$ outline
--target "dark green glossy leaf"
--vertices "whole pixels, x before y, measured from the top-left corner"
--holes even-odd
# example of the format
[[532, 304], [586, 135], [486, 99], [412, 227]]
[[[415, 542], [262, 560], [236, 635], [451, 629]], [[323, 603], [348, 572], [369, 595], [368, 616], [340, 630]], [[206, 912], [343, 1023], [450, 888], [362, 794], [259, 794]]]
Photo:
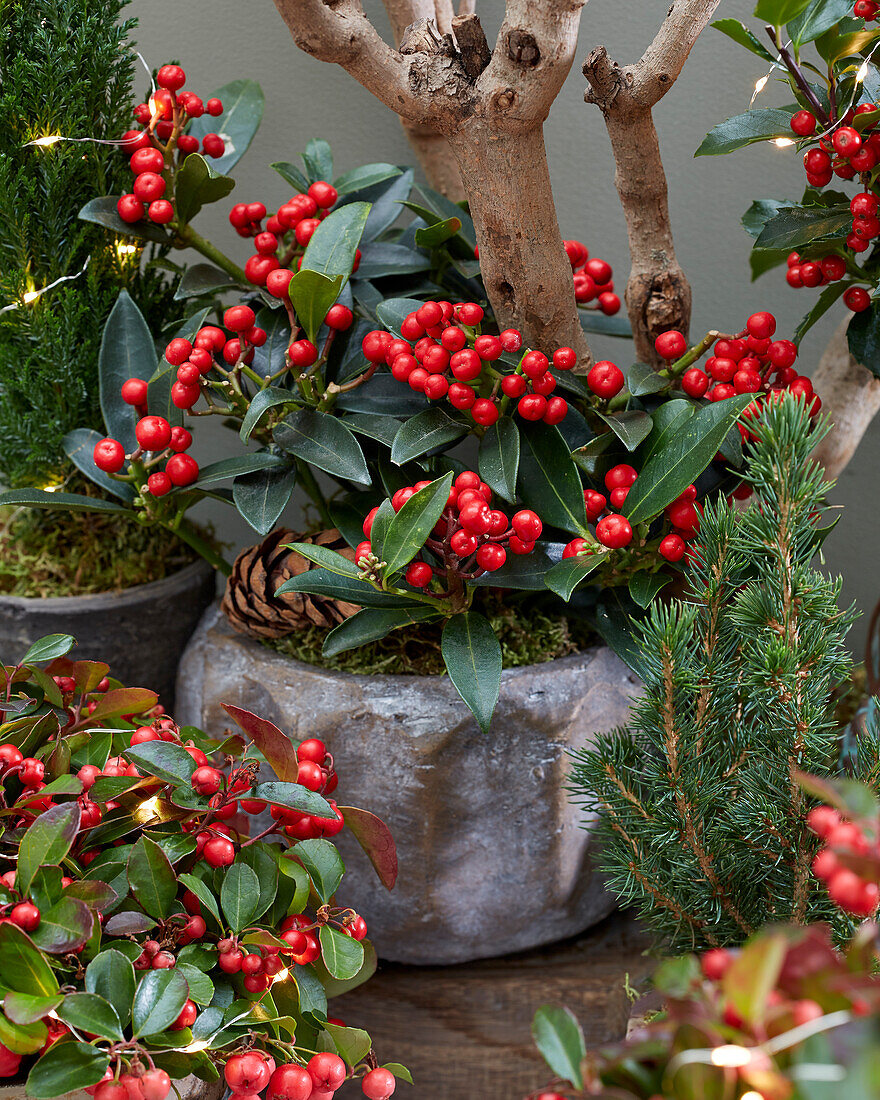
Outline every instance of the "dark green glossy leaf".
[[344, 863], [336, 847], [327, 839], [319, 838], [299, 842], [293, 850], [293, 854], [298, 858], [309, 874], [316, 892], [324, 904], [329, 904], [341, 881], [344, 871]]
[[470, 583], [477, 587], [495, 587], [534, 591], [544, 591], [546, 572], [560, 561], [565, 543], [539, 540], [531, 554], [525, 555], [517, 555], [509, 553], [505, 563], [500, 569], [490, 573], [485, 573]]
[[189, 753], [180, 745], [169, 742], [153, 741], [143, 743], [125, 750], [126, 758], [137, 765], [141, 770], [173, 784], [189, 784], [196, 765]]
[[95, 446], [103, 438], [95, 429], [79, 428], [65, 434], [63, 441], [63, 446], [68, 458], [92, 481], [114, 496], [130, 503], [134, 498], [134, 491], [128, 483], [120, 481], [98, 468], [94, 462], [93, 455]]
[[200, 879], [193, 874], [183, 873], [178, 876], [180, 882], [197, 897], [202, 905], [219, 923], [221, 919], [217, 900], [210, 888]]
[[715, 21], [710, 25], [770, 64], [774, 61], [774, 57], [761, 43], [750, 29], [738, 20], [731, 18], [727, 18]]
[[327, 820], [333, 820], [335, 815], [329, 804], [319, 795], [296, 783], [275, 782], [259, 783], [251, 797]]
[[330, 278], [341, 275], [345, 281], [351, 273], [356, 251], [360, 243], [370, 210], [369, 203], [352, 202], [338, 208], [322, 221], [312, 236], [303, 257], [301, 269], [316, 271]]
[[816, 40], [816, 47], [820, 54], [826, 61], [830, 65], [845, 58], [856, 57], [860, 54], [867, 51], [880, 36], [880, 31], [865, 29], [841, 33], [840, 27], [834, 27], [822, 35]]
[[382, 443], [387, 447], [391, 447], [400, 425], [400, 421], [391, 416], [379, 414], [360, 413], [346, 417], [344, 421], [346, 427], [357, 434], [363, 435]]
[[208, 294], [213, 295], [219, 292], [235, 288], [238, 284], [228, 273], [210, 264], [204, 263], [198, 263], [187, 268], [180, 280], [174, 295], [175, 300], [179, 300]]
[[406, 316], [420, 308], [423, 303], [421, 300], [413, 298], [388, 298], [378, 307], [376, 312], [380, 322], [397, 336], [400, 336], [400, 327]]
[[851, 14], [853, 5], [847, 0], [808, 0], [806, 7], [788, 24], [787, 31], [796, 52], [803, 45], [813, 41]]
[[852, 215], [848, 205], [830, 207], [813, 206], [786, 208], [781, 210], [767, 222], [757, 239], [756, 247], [770, 249], [791, 249], [818, 241], [845, 238], [851, 229]]
[[280, 174], [284, 180], [290, 184], [298, 193], [305, 193], [310, 185], [309, 181], [303, 172], [295, 165], [289, 162], [274, 162], [269, 166]]
[[243, 442], [247, 442], [265, 412], [274, 407], [295, 401], [294, 395], [290, 391], [276, 387], [269, 387], [259, 391], [253, 398], [243, 419], [239, 433]]
[[343, 202], [363, 201], [371, 204], [370, 212], [363, 232], [362, 241], [367, 242], [379, 239], [398, 219], [401, 213], [401, 203], [408, 198], [412, 188], [414, 175], [413, 169], [409, 168], [403, 171], [401, 175], [373, 186], [361, 188], [345, 196]]
[[[256, 314], [256, 324], [267, 332], [267, 340], [262, 346], [255, 348], [252, 369], [262, 377], [267, 378], [286, 368], [286, 352], [291, 340], [291, 330], [289, 318], [285, 309], [273, 309], [265, 307]], [[289, 398], [294, 401], [296, 396], [292, 393]]]
[[625, 372], [627, 388], [632, 395], [637, 397], [661, 392], [669, 386], [669, 380], [656, 373], [652, 367], [643, 363], [633, 363]]
[[278, 851], [259, 842], [242, 849], [237, 857], [237, 861], [248, 866], [256, 874], [258, 883], [258, 894], [256, 910], [252, 918], [252, 922], [261, 917], [268, 910], [275, 900], [278, 893], [279, 876]]
[[65, 655], [76, 645], [76, 640], [72, 635], [63, 633], [56, 633], [42, 636], [30, 646], [19, 664], [26, 665], [49, 661]]
[[314, 344], [328, 311], [337, 300], [345, 281], [345, 276], [340, 274], [330, 277], [314, 270], [303, 268], [293, 276], [288, 289], [289, 296], [298, 320], [309, 340]]
[[164, 1031], [177, 1019], [188, 997], [188, 985], [184, 976], [176, 968], [148, 971], [141, 980], [133, 1001], [132, 1012], [132, 1025], [133, 1037], [154, 1035]]
[[520, 495], [524, 503], [538, 512], [544, 523], [581, 536], [588, 533], [583, 491], [577, 469], [572, 460], [568, 446], [556, 427], [538, 423], [529, 423], [520, 427], [520, 434], [526, 446], [520, 461], [519, 480]]
[[848, 283], [840, 281], [826, 286], [810, 310], [799, 323], [794, 334], [794, 342], [799, 345], [804, 336], [827, 311], [832, 307], [848, 288]]
[[676, 438], [680, 431], [690, 418], [695, 415], [697, 406], [688, 401], [678, 397], [666, 402], [653, 412], [653, 424], [652, 431], [640, 453], [640, 457], [643, 465], [658, 451], [667, 446], [672, 439]]
[[89, 963], [85, 973], [85, 988], [90, 993], [100, 992], [113, 1006], [123, 1026], [129, 1021], [136, 984], [135, 973], [131, 961], [119, 951], [111, 948], [102, 951]]
[[467, 424], [461, 420], [454, 419], [440, 408], [432, 407], [421, 412], [402, 424], [395, 437], [391, 452], [391, 459], [395, 464], [400, 465], [447, 445], [467, 434], [469, 429]]
[[223, 877], [220, 896], [221, 906], [229, 928], [235, 933], [241, 932], [251, 921], [257, 912], [259, 900], [259, 881], [254, 870], [245, 864], [236, 862], [226, 869]]
[[632, 330], [628, 319], [622, 315], [606, 315], [597, 309], [580, 308], [578, 312], [581, 328], [586, 332], [627, 339], [632, 339]]
[[149, 837], [143, 836], [134, 844], [128, 859], [128, 877], [132, 892], [137, 901], [148, 914], [157, 919], [165, 919], [170, 916], [177, 891], [177, 880], [170, 862], [164, 852]]
[[794, 201], [770, 199], [760, 199], [754, 201], [742, 217], [741, 221], [743, 226], [750, 236], [757, 238], [761, 233], [766, 224], [776, 216], [780, 211], [800, 208], [802, 204]]
[[332, 179], [333, 173], [333, 158], [330, 144], [325, 139], [312, 139], [308, 142], [302, 158], [308, 172], [310, 182], [316, 182], [320, 180], [328, 181]]
[[781, 26], [788, 23], [800, 14], [808, 4], [809, 0], [758, 0], [754, 13], [755, 17], [775, 26]]
[[578, 555], [563, 559], [551, 568], [545, 575], [546, 586], [567, 602], [577, 586], [602, 564], [607, 555], [598, 549], [591, 554]]
[[51, 1011], [55, 1010], [64, 999], [64, 995], [60, 993], [50, 996], [37, 996], [13, 991], [5, 994], [3, 1002], [3, 1011], [8, 1020], [13, 1024], [26, 1025], [40, 1021]]
[[[365, 1030], [328, 1023], [325, 1029], [332, 1039], [337, 1052], [342, 1059], [350, 1066], [355, 1066], [364, 1059], [371, 1049], [372, 1043], [370, 1036]], [[359, 942], [360, 953], [362, 961], [364, 954], [364, 947]], [[328, 931], [334, 931], [334, 935], [349, 939], [342, 934], [328, 928]], [[351, 948], [343, 948], [343, 950], [351, 952]], [[327, 955], [326, 950], [323, 956], [326, 960]], [[339, 981], [343, 980], [350, 981], [350, 979], [336, 979]], [[363, 961], [358, 971], [363, 967]]]
[[727, 154], [758, 141], [769, 140], [779, 137], [793, 138], [790, 123], [792, 111], [780, 108], [759, 108], [747, 111], [718, 124], [711, 129], [697, 150], [694, 156], [719, 155]]
[[465, 209], [450, 199], [426, 186], [420, 184], [418, 189], [423, 197], [428, 208], [442, 219], [457, 218], [461, 223], [461, 235], [472, 251], [476, 245], [476, 233], [472, 219]]
[[391, 520], [382, 544], [381, 558], [386, 564], [384, 576], [390, 577], [409, 563], [422, 547], [439, 520], [447, 504], [454, 475], [451, 471], [424, 487], [409, 498]]
[[217, 170], [226, 173], [237, 163], [247, 150], [262, 120], [265, 98], [260, 86], [255, 80], [241, 79], [226, 84], [214, 92], [212, 96], [221, 99], [224, 110], [220, 116], [211, 116], [206, 113], [193, 121], [189, 132], [201, 140], [208, 131], [218, 133], [225, 142], [224, 155], [214, 161]]
[[651, 604], [657, 595], [672, 579], [669, 575], [662, 573], [649, 573], [641, 571], [632, 575], [628, 585], [630, 596], [639, 607], [646, 608]]
[[233, 456], [207, 465], [201, 469], [196, 486], [200, 488], [231, 478], [261, 470], [274, 469], [286, 469], [290, 463], [282, 456], [265, 451], [259, 451]]
[[483, 732], [488, 732], [493, 712], [499, 697], [502, 665], [501, 646], [487, 619], [477, 612], [470, 611], [450, 617], [444, 628], [441, 643], [443, 659], [451, 681], [473, 714]]
[[648, 436], [652, 429], [652, 420], [650, 415], [642, 410], [626, 410], [621, 412], [606, 414], [600, 412], [596, 413], [611, 429], [629, 451], [635, 450]]
[[427, 408], [427, 399], [399, 383], [391, 374], [374, 376], [370, 382], [338, 397], [336, 404], [336, 410], [363, 413], [375, 413], [394, 416], [400, 418], [411, 416]]
[[400, 608], [413, 606], [416, 601], [379, 591], [365, 582], [345, 577], [325, 568], [315, 568], [289, 579], [277, 590], [276, 595], [288, 592], [306, 592], [311, 594], [327, 596], [363, 606], [390, 608]]
[[687, 488], [711, 462], [727, 434], [753, 399], [751, 394], [743, 394], [722, 402], [716, 402], [702, 407], [662, 449], [658, 450], [642, 468], [637, 482], [631, 487], [624, 505], [624, 513], [633, 525], [652, 519]]
[[267, 535], [274, 527], [284, 509], [289, 502], [296, 486], [297, 478], [297, 467], [292, 464], [286, 467], [264, 469], [236, 477], [232, 487], [234, 504], [240, 514], [252, 528], [261, 535]]
[[334, 185], [340, 197], [361, 189], [375, 185], [397, 177], [401, 175], [402, 169], [387, 163], [378, 162], [357, 167], [341, 175], [335, 180]]
[[58, 492], [48, 492], [36, 489], [20, 489], [0, 493], [0, 505], [28, 506], [60, 511], [88, 511], [121, 513], [130, 511], [126, 507], [116, 502], [82, 495]]
[[19, 848], [16, 878], [16, 887], [22, 897], [27, 897], [30, 885], [39, 868], [44, 865], [59, 864], [69, 852], [80, 826], [81, 811], [77, 801], [51, 807], [38, 816], [23, 835]]
[[123, 1034], [119, 1017], [113, 1005], [103, 997], [93, 992], [75, 992], [67, 995], [58, 1011], [59, 1018], [76, 1029], [90, 1033], [106, 1039], [123, 1040]]
[[175, 207], [178, 220], [182, 223], [187, 223], [195, 217], [204, 205], [219, 201], [229, 195], [234, 188], [235, 182], [212, 165], [200, 153], [192, 153], [186, 157], [177, 174], [175, 189]]
[[27, 1095], [35, 1100], [51, 1100], [62, 1095], [91, 1086], [100, 1081], [110, 1062], [109, 1054], [87, 1043], [77, 1041], [53, 1044], [31, 1069], [27, 1081]]
[[487, 429], [480, 442], [479, 457], [479, 469], [480, 475], [493, 491], [509, 502], [514, 502], [516, 498], [516, 484], [520, 460], [520, 435], [516, 424], [508, 417], [500, 419]]
[[35, 947], [31, 939], [16, 926], [9, 923], [0, 926], [0, 971], [3, 975], [3, 985], [16, 991], [35, 996], [54, 996], [58, 991], [59, 986], [53, 971], [43, 954]]
[[319, 935], [323, 962], [331, 976], [340, 980], [349, 980], [359, 973], [364, 961], [364, 948], [360, 942], [328, 925], [322, 925]]
[[453, 216], [430, 225], [415, 230], [415, 242], [419, 247], [427, 249], [435, 249], [457, 235], [463, 226], [460, 216]]
[[334, 416], [311, 409], [299, 409], [291, 413], [273, 432], [275, 440], [283, 449], [334, 476], [366, 485], [372, 482], [361, 448], [353, 434]]
[[346, 619], [327, 634], [322, 647], [322, 656], [329, 658], [383, 638], [396, 629], [423, 622], [439, 619], [441, 615], [438, 609], [413, 601], [410, 607], [405, 609], [364, 609]]
[[532, 1034], [537, 1047], [554, 1074], [573, 1085], [577, 1090], [583, 1086], [581, 1064], [586, 1055], [585, 1041], [579, 1022], [570, 1010], [561, 1006], [543, 1005], [536, 1011], [532, 1024]]
[[357, 279], [375, 279], [392, 276], [400, 276], [430, 270], [431, 264], [430, 258], [423, 253], [415, 251], [403, 245], [382, 241], [366, 243], [362, 250], [362, 257], [356, 275]]
[[847, 330], [847, 337], [849, 349], [855, 360], [880, 379], [880, 299], [874, 299], [870, 309], [857, 313], [851, 318]]
[[124, 222], [119, 216], [117, 210], [118, 195], [96, 197], [84, 205], [77, 214], [79, 219], [90, 223], [97, 224], [119, 236], [145, 240], [160, 244], [170, 245], [173, 239], [172, 235], [160, 226], [144, 218], [135, 224]]
[[135, 408], [123, 401], [120, 393], [122, 384], [131, 377], [149, 381], [155, 371], [158, 363], [152, 336], [141, 311], [125, 289], [121, 290], [104, 326], [98, 362], [101, 409], [108, 434], [120, 442], [127, 453], [136, 448], [135, 427], [138, 418]]
[[309, 560], [330, 571], [351, 579], [358, 579], [360, 574], [356, 565], [341, 554], [318, 544], [298, 543], [287, 544], [289, 548], [294, 550]]
[[64, 896], [47, 911], [42, 913], [40, 924], [31, 934], [31, 938], [36, 946], [51, 954], [62, 954], [78, 950], [88, 942], [93, 932], [95, 924], [95, 915], [86, 903], [75, 898]]
[[186, 979], [189, 989], [189, 998], [202, 1007], [210, 1004], [214, 994], [214, 984], [206, 973], [192, 965], [178, 960], [177, 967]]

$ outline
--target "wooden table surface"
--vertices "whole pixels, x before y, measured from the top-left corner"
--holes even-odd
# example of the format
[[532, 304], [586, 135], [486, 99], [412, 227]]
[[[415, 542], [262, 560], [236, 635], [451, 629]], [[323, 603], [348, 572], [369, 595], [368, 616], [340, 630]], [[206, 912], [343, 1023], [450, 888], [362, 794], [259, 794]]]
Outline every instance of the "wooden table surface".
[[[550, 1075], [531, 1040], [530, 1025], [535, 1010], [544, 1003], [567, 1005], [579, 1017], [589, 1046], [617, 1039], [624, 1035], [630, 1003], [624, 990], [626, 976], [634, 986], [654, 968], [645, 952], [651, 944], [629, 916], [614, 914], [578, 939], [513, 956], [449, 967], [419, 967], [381, 963], [377, 974], [366, 985], [331, 1002], [331, 1013], [370, 1031], [379, 1060], [403, 1062], [413, 1072], [414, 1087], [400, 1083], [394, 1097], [408, 1100], [521, 1100], [546, 1083]], [[350, 1100], [363, 1095], [358, 1085], [350, 1084], [338, 1096]]]

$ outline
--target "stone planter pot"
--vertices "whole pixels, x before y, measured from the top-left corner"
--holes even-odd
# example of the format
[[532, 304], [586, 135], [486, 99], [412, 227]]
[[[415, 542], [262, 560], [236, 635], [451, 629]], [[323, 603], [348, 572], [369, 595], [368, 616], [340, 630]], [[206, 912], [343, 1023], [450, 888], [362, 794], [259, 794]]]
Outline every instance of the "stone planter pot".
[[216, 606], [205, 615], [181, 660], [178, 721], [212, 730], [230, 723], [220, 704], [227, 701], [270, 719], [293, 738], [320, 737], [329, 745], [340, 774], [339, 801], [374, 811], [390, 825], [398, 848], [400, 871], [396, 889], [389, 894], [378, 882], [366, 858], [345, 831], [338, 838], [348, 867], [339, 900], [364, 914], [379, 955], [384, 959], [423, 965], [453, 963], [516, 952], [577, 934], [606, 915], [614, 905], [590, 867], [591, 838], [582, 813], [566, 797], [567, 752], [589, 746], [597, 733], [624, 723], [638, 680], [607, 647], [598, 647], [550, 663], [504, 671], [499, 703], [489, 735], [483, 735], [447, 677], [371, 676], [334, 672], [291, 660], [233, 632]]
[[176, 671], [182, 650], [216, 592], [215, 571], [201, 559], [166, 578], [116, 592], [74, 597], [31, 598], [0, 596], [0, 657], [7, 662], [19, 659], [37, 638], [51, 633], [69, 633], [78, 639], [72, 657], [102, 660], [109, 663], [112, 675], [128, 685], [155, 689], [169, 712], [173, 706]]
[[[219, 1100], [225, 1090], [225, 1085], [222, 1076], [219, 1081], [206, 1082], [194, 1076], [190, 1076], [172, 1082], [180, 1094], [180, 1100]], [[0, 1087], [0, 1100], [29, 1100], [25, 1087], [25, 1080], [15, 1080]], [[82, 1089], [64, 1094], [63, 1100], [92, 1100], [91, 1096]], [[176, 1100], [173, 1088], [169, 1095], [169, 1100]]]

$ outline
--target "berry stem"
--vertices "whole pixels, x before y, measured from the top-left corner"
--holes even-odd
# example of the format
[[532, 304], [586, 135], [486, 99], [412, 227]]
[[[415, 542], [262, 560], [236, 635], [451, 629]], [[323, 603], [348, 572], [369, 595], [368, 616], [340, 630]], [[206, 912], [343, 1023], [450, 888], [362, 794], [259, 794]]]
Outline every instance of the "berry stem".
[[779, 55], [800, 90], [812, 107], [813, 112], [826, 129], [830, 124], [831, 120], [806, 79], [794, 58], [787, 48], [780, 43], [777, 29], [767, 24], [765, 29]]
[[190, 224], [178, 228], [178, 238], [184, 245], [195, 249], [231, 276], [244, 287], [250, 287], [251, 285], [244, 271], [210, 242], [201, 236]]
[[665, 370], [669, 377], [676, 378], [683, 374], [689, 367], [703, 356], [722, 335], [718, 330], [710, 330], [699, 342], [692, 347], [679, 359], [669, 365]]

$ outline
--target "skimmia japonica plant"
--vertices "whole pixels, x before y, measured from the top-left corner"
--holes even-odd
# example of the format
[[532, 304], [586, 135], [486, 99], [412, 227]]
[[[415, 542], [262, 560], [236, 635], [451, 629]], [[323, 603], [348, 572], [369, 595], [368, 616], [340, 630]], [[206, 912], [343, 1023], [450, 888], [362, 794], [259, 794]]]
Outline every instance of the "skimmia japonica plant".
[[[130, 194], [97, 198], [81, 214], [117, 233], [199, 250], [207, 260], [183, 271], [177, 293], [200, 307], [179, 332], [158, 342], [127, 295], [121, 295], [105, 329], [100, 362], [106, 438], [82, 428], [66, 438], [71, 459], [115, 499], [103, 500], [29, 491], [4, 494], [4, 503], [127, 511], [175, 531], [222, 569], [229, 567], [186, 521], [186, 510], [207, 496], [230, 502], [261, 535], [271, 531], [298, 484], [310, 495], [326, 526], [337, 526], [356, 554], [354, 563], [321, 547], [296, 546], [319, 567], [288, 582], [285, 589], [334, 597], [363, 608], [327, 637], [326, 656], [361, 645], [415, 622], [444, 623], [443, 652], [452, 680], [485, 729], [499, 693], [501, 650], [486, 618], [471, 605], [480, 587], [530, 591], [568, 602], [582, 584], [600, 624], [620, 624], [626, 613], [645, 608], [686, 562], [706, 494], [750, 492], [737, 474], [748, 420], [766, 399], [790, 389], [819, 409], [821, 402], [795, 367], [797, 347], [776, 335], [773, 314], [759, 311], [728, 333], [712, 331], [691, 347], [678, 330], [656, 338], [657, 367], [597, 362], [583, 375], [572, 347], [526, 347], [521, 332], [496, 324], [480, 279], [473, 224], [466, 209], [425, 188], [412, 200], [412, 172], [386, 164], [367, 165], [334, 178], [331, 152], [323, 140], [308, 143], [301, 168], [286, 162], [273, 165], [296, 192], [271, 215], [260, 201], [231, 205], [230, 226], [256, 250], [242, 269], [192, 228], [202, 205], [227, 198], [235, 184], [225, 171], [243, 154], [259, 121], [261, 93], [250, 81], [229, 85], [206, 102], [184, 90], [184, 71], [171, 64], [157, 72], [158, 91], [134, 112], [143, 128], [126, 134], [134, 181]], [[572, 240], [564, 243], [584, 326], [619, 332], [610, 266]], [[221, 416], [240, 435], [231, 456], [202, 468], [192, 454], [196, 417]], [[406, 209], [414, 218], [404, 227], [397, 221]]]
[[[358, 1078], [370, 1100], [388, 1100], [405, 1068], [379, 1065], [366, 1032], [328, 1015], [328, 998], [368, 980], [377, 964], [362, 916], [336, 899], [345, 867], [331, 838], [346, 827], [360, 840], [389, 889], [397, 876], [393, 842], [382, 822], [364, 810], [338, 806], [331, 797], [339, 780], [323, 743], [314, 739], [295, 744], [270, 722], [233, 706], [226, 708], [243, 733], [210, 737], [193, 728], [181, 728], [157, 706], [155, 692], [119, 686], [104, 663], [68, 659], [73, 638], [55, 634], [37, 642], [18, 665], [0, 666], [0, 804], [4, 823], [0, 846], [0, 964], [4, 996], [0, 1024], [0, 1077], [26, 1077], [28, 1096], [46, 1100], [83, 1087], [99, 1100], [165, 1100], [177, 1078], [225, 1079], [236, 1098], [261, 1093], [284, 1100], [330, 1097], [347, 1079]], [[260, 764], [269, 763], [278, 779], [260, 781]]]
[[764, 139], [783, 147], [795, 146], [803, 158], [806, 187], [800, 199], [759, 199], [743, 216], [744, 227], [755, 239], [752, 255], [753, 277], [783, 266], [788, 286], [820, 291], [794, 334], [796, 343], [840, 298], [853, 315], [847, 330], [850, 349], [860, 364], [880, 375], [877, 334], [880, 321], [877, 293], [880, 277], [874, 242], [880, 237], [877, 167], [880, 162], [880, 71], [872, 59], [880, 39], [879, 9], [874, 0], [795, 0], [761, 0], [754, 13], [761, 22], [753, 30], [733, 18], [713, 24], [771, 68], [756, 84], [756, 99], [770, 79], [789, 87], [793, 102], [781, 107], [755, 107], [714, 127], [697, 151], [697, 155], [723, 155]]

